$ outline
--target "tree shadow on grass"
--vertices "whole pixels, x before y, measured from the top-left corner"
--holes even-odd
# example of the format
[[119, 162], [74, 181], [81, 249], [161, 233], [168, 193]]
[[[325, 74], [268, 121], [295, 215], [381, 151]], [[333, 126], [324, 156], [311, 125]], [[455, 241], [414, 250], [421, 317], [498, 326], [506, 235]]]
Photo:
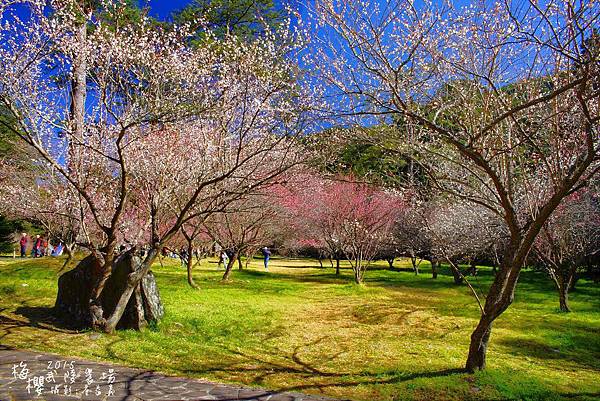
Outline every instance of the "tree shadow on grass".
[[566, 345], [558, 345], [552, 346], [540, 340], [528, 338], [510, 338], [497, 340], [499, 345], [509, 348], [511, 353], [517, 355], [525, 357], [532, 357], [545, 360], [566, 361], [575, 363], [596, 370], [600, 370], [600, 341], [592, 339], [594, 335], [591, 331], [588, 335], [572, 333], [564, 333], [568, 336]]
[[44, 330], [57, 333], [75, 334], [85, 329], [85, 327], [73, 324], [62, 316], [56, 314], [54, 308], [46, 307], [36, 307], [22, 306], [15, 309], [14, 313], [28, 319], [26, 320], [16, 319], [2, 314], [6, 309], [0, 310], [0, 329], [6, 333], [1, 337], [8, 335], [13, 330], [28, 327]]
[[0, 310], [0, 343], [5, 338], [12, 336], [20, 336], [28, 329], [36, 329], [46, 331], [49, 335], [36, 336], [36, 343], [44, 347], [51, 348], [53, 343], [54, 334], [75, 334], [79, 332], [76, 328], [58, 319], [52, 315], [52, 308], [36, 307], [18, 307], [15, 313], [26, 318], [28, 320], [23, 320], [2, 314], [5, 310]]
[[253, 376], [252, 383], [261, 386], [268, 384], [270, 376], [283, 375], [289, 375], [293, 377], [284, 380], [290, 384], [280, 386], [276, 390], [289, 392], [315, 390], [325, 394], [327, 388], [339, 388], [369, 385], [382, 385], [397, 384], [421, 378], [433, 378], [454, 375], [461, 375], [466, 373], [464, 369], [446, 369], [433, 371], [400, 373], [396, 371], [384, 372], [373, 372], [331, 371], [321, 367], [336, 359], [348, 350], [342, 350], [330, 355], [319, 355], [319, 364], [308, 361], [301, 354], [304, 349], [315, 345], [327, 339], [322, 337], [316, 340], [296, 346], [291, 353], [275, 346], [266, 349], [258, 349], [246, 351], [224, 345], [224, 350], [238, 358], [229, 362], [222, 361], [218, 364], [194, 369], [186, 369], [182, 372], [192, 375], [201, 376], [208, 374], [224, 374], [235, 377], [241, 373]]

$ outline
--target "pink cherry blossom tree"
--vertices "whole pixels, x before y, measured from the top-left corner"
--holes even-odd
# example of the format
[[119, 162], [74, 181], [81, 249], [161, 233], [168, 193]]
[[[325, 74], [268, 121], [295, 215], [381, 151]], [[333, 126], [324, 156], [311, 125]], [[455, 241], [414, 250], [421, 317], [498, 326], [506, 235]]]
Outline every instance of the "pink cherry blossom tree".
[[353, 270], [355, 283], [361, 284], [368, 266], [384, 243], [393, 226], [396, 216], [404, 205], [401, 197], [384, 191], [370, 185], [357, 182], [350, 177], [339, 177], [335, 180], [327, 180], [314, 175], [301, 175], [293, 180], [281, 195], [282, 206], [291, 220], [291, 225], [296, 233], [305, 243], [320, 244], [335, 258], [339, 260], [340, 254], [349, 260]]
[[277, 195], [281, 205], [282, 213], [288, 221], [287, 241], [294, 243], [296, 247], [312, 246], [324, 250], [328, 257], [336, 260], [336, 274], [340, 275], [340, 260], [344, 257], [340, 240], [340, 228], [341, 220], [338, 214], [328, 209], [324, 201], [327, 191], [327, 182], [315, 174], [305, 172], [291, 178], [286, 186], [279, 187]]

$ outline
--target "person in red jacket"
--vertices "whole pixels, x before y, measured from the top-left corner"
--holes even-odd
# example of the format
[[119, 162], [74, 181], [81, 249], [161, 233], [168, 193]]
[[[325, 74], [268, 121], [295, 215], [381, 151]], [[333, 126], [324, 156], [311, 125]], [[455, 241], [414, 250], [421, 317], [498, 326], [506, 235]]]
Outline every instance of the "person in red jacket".
[[22, 235], [19, 242], [20, 244], [21, 258], [26, 257], [26, 249], [28, 241], [26, 233], [22, 233]]
[[42, 243], [42, 237], [41, 239], [40, 235], [36, 235], [36, 237], [33, 244], [32, 253], [32, 257], [39, 257], [42, 255], [40, 254]]

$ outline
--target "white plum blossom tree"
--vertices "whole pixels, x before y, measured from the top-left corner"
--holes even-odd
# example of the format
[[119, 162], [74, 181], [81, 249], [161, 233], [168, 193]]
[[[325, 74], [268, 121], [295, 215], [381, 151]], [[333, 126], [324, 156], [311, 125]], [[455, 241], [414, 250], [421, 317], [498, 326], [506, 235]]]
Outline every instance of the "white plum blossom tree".
[[597, 34], [594, 30], [600, 18], [600, 4], [595, 1], [551, 0], [543, 3], [526, 1], [504, 2], [493, 0], [456, 8], [451, 3], [426, 1], [418, 4], [408, 0], [364, 1], [323, 0], [315, 4], [319, 43], [315, 47], [315, 66], [329, 95], [336, 99], [332, 104], [338, 115], [351, 116], [355, 124], [394, 123], [397, 135], [385, 137], [384, 145], [406, 152], [410, 150], [437, 189], [486, 208], [502, 220], [508, 235], [498, 272], [488, 292], [479, 322], [472, 334], [466, 368], [471, 371], [485, 368], [486, 354], [493, 323], [512, 303], [520, 272], [542, 227], [565, 197], [585, 185], [597, 171], [600, 148], [598, 126], [600, 118], [600, 65]]
[[[2, 124], [38, 153], [44, 167], [55, 174], [61, 185], [47, 186], [49, 191], [68, 186], [78, 200], [81, 230], [87, 234], [81, 245], [90, 251], [96, 268], [87, 307], [92, 327], [109, 332], [114, 330], [128, 302], [163, 246], [187, 221], [208, 215], [267, 183], [296, 162], [293, 139], [305, 125], [312, 103], [312, 95], [302, 86], [300, 72], [292, 55], [303, 45], [303, 31], [292, 29], [290, 21], [277, 29], [266, 30], [251, 41], [242, 42], [232, 35], [217, 39], [207, 27], [204, 43], [191, 47], [188, 40], [191, 34], [186, 26], [167, 28], [158, 26], [144, 16], [136, 23], [108, 24], [91, 6], [70, 0], [25, 0], [0, 6], [0, 103], [9, 110], [12, 120], [0, 119]], [[112, 310], [104, 310], [102, 295], [123, 242], [145, 246], [148, 250], [131, 270]], [[123, 11], [118, 0], [101, 1], [100, 9], [115, 22]], [[17, 4], [28, 11], [26, 19], [21, 20], [13, 7]]]

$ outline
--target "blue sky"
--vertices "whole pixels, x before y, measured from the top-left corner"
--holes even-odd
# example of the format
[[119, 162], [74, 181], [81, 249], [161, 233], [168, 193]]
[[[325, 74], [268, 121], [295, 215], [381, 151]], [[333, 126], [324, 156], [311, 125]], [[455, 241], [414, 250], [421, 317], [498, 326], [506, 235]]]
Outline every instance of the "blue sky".
[[146, 4], [150, 6], [150, 14], [163, 20], [168, 18], [173, 11], [176, 11], [181, 9], [191, 2], [191, 0], [148, 0], [147, 2], [143, 1], [139, 2], [143, 5], [147, 5]]

